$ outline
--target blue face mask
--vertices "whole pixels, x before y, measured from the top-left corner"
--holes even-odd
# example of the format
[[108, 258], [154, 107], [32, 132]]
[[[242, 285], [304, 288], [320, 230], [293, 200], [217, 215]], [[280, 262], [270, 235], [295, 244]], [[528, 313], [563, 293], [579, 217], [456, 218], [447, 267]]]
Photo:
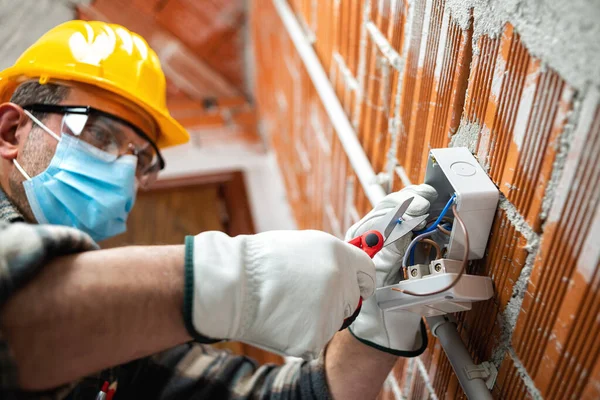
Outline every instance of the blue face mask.
[[75, 227], [87, 233], [97, 242], [124, 232], [126, 228], [126, 221], [135, 201], [135, 180], [137, 157], [130, 155], [114, 156], [74, 137], [66, 134], [59, 137], [26, 111], [26, 113], [33, 121], [48, 133], [59, 141], [56, 151], [47, 169], [31, 179], [14, 159], [15, 165], [27, 180], [23, 183], [32, 212], [39, 223], [43, 223]]

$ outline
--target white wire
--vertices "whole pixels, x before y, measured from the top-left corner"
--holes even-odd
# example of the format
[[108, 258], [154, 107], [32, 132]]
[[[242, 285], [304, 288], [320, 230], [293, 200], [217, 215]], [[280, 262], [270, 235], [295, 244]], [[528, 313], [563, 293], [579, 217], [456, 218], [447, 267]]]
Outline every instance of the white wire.
[[437, 232], [437, 230], [432, 231], [424, 233], [415, 237], [411, 243], [409, 244], [403, 257], [402, 266], [407, 268], [408, 260], [411, 250], [417, 243], [418, 242], [423, 239], [431, 236]]

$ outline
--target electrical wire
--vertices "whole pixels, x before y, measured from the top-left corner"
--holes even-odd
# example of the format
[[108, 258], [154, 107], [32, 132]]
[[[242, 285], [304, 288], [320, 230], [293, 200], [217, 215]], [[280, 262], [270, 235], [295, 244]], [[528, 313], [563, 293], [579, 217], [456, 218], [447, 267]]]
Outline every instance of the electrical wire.
[[433, 240], [428, 238], [422, 239], [420, 243], [425, 243], [431, 245], [436, 251], [436, 260], [440, 258], [441, 258], [441, 249], [439, 245]]
[[[469, 239], [467, 230], [465, 225], [459, 214], [456, 209], [456, 205], [453, 203], [452, 208], [456, 222], [457, 221], [464, 233], [464, 247], [463, 258], [460, 271], [456, 278], [447, 286], [439, 290], [433, 292], [423, 293], [417, 293], [397, 288], [392, 288], [392, 290], [401, 292], [405, 294], [414, 296], [423, 297], [437, 294], [442, 293], [450, 289], [456, 285], [461, 278], [465, 272], [468, 263], [469, 251]], [[414, 239], [416, 239], [427, 234], [423, 234]], [[406, 259], [406, 253], [404, 258]], [[403, 264], [404, 266], [404, 259]]]
[[[420, 235], [428, 233], [435, 232], [438, 226], [443, 220], [447, 216], [445, 216], [449, 209], [454, 203], [456, 198], [456, 194], [454, 193], [446, 204], [442, 210], [440, 214], [432, 225], [420, 231], [415, 232], [416, 235]], [[410, 264], [414, 266], [414, 254], [415, 248], [413, 244], [413, 248], [409, 246], [409, 249], [407, 249], [407, 253], [409, 253], [410, 260]]]
[[[433, 235], [436, 231], [430, 231], [432, 232], [427, 232], [417, 236], [411, 242], [407, 248], [404, 254], [404, 256], [402, 261], [402, 265], [405, 269], [408, 265], [409, 259], [410, 255], [411, 257], [412, 251], [418, 242]], [[411, 263], [412, 266], [415, 263]]]
[[444, 218], [446, 214], [454, 202], [456, 198], [456, 194], [453, 194], [442, 210], [440, 214], [434, 223], [434, 224], [420, 231], [415, 232], [415, 234], [419, 235], [430, 232], [435, 231]]
[[[416, 246], [411, 246], [410, 244], [406, 251], [410, 250], [409, 261], [410, 265], [414, 265], [414, 255]], [[439, 224], [437, 228], [440, 231], [448, 236], [452, 235], [451, 234], [450, 230], [452, 229], [452, 225], [451, 225], [447, 228], [446, 228], [440, 224]], [[444, 216], [444, 220], [449, 220], [449, 218]], [[435, 233], [435, 230], [430, 233]], [[440, 256], [437, 257], [440, 258]], [[424, 240], [426, 239], [421, 239]]]
[[446, 235], [449, 236], [451, 235], [451, 231], [447, 230], [445, 227], [440, 224], [437, 227], [437, 229]]

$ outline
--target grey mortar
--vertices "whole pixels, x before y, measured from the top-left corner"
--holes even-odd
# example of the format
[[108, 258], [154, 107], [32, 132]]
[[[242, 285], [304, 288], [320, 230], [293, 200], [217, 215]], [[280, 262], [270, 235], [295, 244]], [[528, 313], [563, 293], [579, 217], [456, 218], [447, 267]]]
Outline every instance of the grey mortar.
[[473, 122], [469, 122], [464, 119], [462, 119], [456, 133], [450, 136], [450, 142], [449, 147], [466, 147], [473, 153], [475, 153], [478, 142], [481, 129], [480, 124]]
[[529, 393], [534, 400], [543, 399], [543, 397], [540, 391], [535, 385], [534, 381], [529, 374], [524, 366], [521, 361], [516, 354], [513, 348], [510, 348], [508, 351], [509, 355], [513, 361], [513, 365], [516, 367], [517, 372]]
[[598, 0], [446, 0], [446, 7], [456, 22], [464, 29], [468, 28], [470, 23], [470, 9], [473, 8], [474, 23], [473, 30], [473, 41], [476, 45], [478, 37], [485, 35], [497, 38], [501, 33], [505, 23], [509, 21], [520, 35], [523, 42], [532, 55], [541, 59], [542, 63], [555, 70], [574, 88], [580, 90], [591, 84], [600, 87], [600, 4]]
[[537, 254], [540, 244], [540, 237], [529, 225], [513, 204], [511, 203], [501, 194], [499, 204], [499, 208], [504, 210], [507, 218], [516, 231], [520, 232], [526, 240], [525, 250], [529, 253], [518, 278], [513, 287], [511, 298], [506, 307], [499, 315], [500, 335], [499, 344], [494, 350], [490, 361], [499, 369], [506, 353], [510, 347], [512, 337], [522, 305]]
[[437, 394], [436, 393], [431, 383], [428, 372], [424, 365], [422, 361], [418, 356], [416, 359], [416, 361], [418, 369], [427, 389], [429, 392], [429, 399], [434, 400], [438, 400]]
[[537, 253], [537, 247], [528, 250], [530, 252], [526, 259], [525, 263], [518, 278], [513, 287], [511, 299], [504, 310], [498, 314], [498, 321], [500, 328], [499, 344], [493, 351], [490, 361], [499, 369], [507, 351], [510, 348], [513, 334], [522, 305]]

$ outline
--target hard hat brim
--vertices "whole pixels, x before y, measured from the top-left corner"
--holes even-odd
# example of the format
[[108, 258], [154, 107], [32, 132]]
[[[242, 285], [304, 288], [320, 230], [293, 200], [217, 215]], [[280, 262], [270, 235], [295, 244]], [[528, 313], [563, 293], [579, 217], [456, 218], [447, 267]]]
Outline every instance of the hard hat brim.
[[21, 68], [12, 66], [0, 72], [0, 97], [2, 101], [8, 101], [17, 85], [26, 80], [39, 78], [41, 82], [46, 82], [49, 80], [59, 80], [79, 82], [92, 85], [111, 92], [120, 96], [137, 105], [152, 117], [155, 121], [159, 130], [157, 145], [160, 149], [187, 143], [190, 138], [189, 134], [183, 126], [168, 113], [158, 109], [143, 100], [142, 98], [136, 97], [115, 85], [109, 80], [99, 77], [73, 71], [68, 72], [47, 68], [39, 69], [29, 67], [26, 72]]

